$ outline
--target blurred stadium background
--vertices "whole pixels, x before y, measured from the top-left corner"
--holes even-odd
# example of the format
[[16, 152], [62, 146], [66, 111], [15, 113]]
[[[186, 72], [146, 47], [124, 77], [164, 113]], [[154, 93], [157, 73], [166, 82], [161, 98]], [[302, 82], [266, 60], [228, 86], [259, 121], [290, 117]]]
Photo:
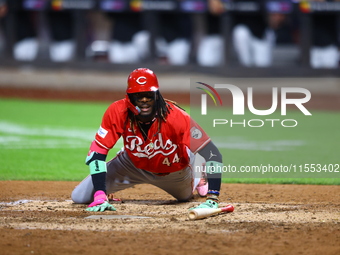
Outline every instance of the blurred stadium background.
[[[20, 0], [0, 1], [1, 30], [0, 59], [0, 98], [44, 99], [46, 102], [9, 101], [3, 99], [0, 114], [0, 121], [5, 123], [2, 127], [3, 134], [11, 134], [4, 141], [11, 143], [12, 139], [20, 139], [13, 136], [13, 127], [26, 127], [31, 133], [31, 124], [33, 128], [48, 122], [67, 128], [67, 118], [75, 128], [82, 117], [84, 122], [81, 126], [96, 129], [102, 113], [108, 103], [122, 98], [125, 93], [127, 76], [134, 68], [147, 67], [155, 71], [159, 79], [162, 93], [165, 97], [176, 101], [188, 109], [190, 102], [190, 82], [222, 79], [244, 90], [248, 87], [254, 88], [254, 102], [257, 107], [270, 107], [272, 87], [300, 87], [308, 89], [312, 95], [312, 99], [305, 105], [309, 110], [340, 111], [340, 80], [339, 63], [331, 68], [317, 68], [311, 65], [311, 53], [315, 43], [315, 34], [323, 36], [324, 41], [333, 41], [339, 47], [339, 33], [340, 1], [315, 1], [311, 2], [283, 0], [255, 1], [222, 1], [225, 10], [218, 15], [212, 15], [208, 8], [209, 0], [164, 0], [160, 1], [146, 0]], [[256, 25], [262, 14], [268, 21], [274, 17], [283, 21], [282, 26], [272, 28], [276, 36], [276, 42], [272, 51], [272, 62], [265, 66], [245, 66], [239, 61], [232, 40], [232, 36], [235, 20], [241, 15], [252, 17]], [[161, 19], [165, 14], [178, 15], [182, 14], [193, 23], [188, 62], [170, 63], [171, 56], [164, 51], [160, 54], [157, 39], [161, 33], [171, 28], [163, 26]], [[132, 55], [124, 61], [114, 61], [110, 48], [114, 42], [112, 34], [127, 32], [122, 27], [117, 32], [120, 17], [124, 28], [136, 14], [140, 17], [149, 36], [147, 43], [149, 55], [136, 61]], [[336, 147], [337, 125], [328, 127], [329, 123], [336, 123], [338, 113], [325, 113], [327, 121], [321, 122], [313, 116], [312, 124], [305, 126], [304, 132], [314, 129], [311, 141], [319, 141], [332, 156]], [[215, 44], [208, 45], [212, 53], [221, 57], [221, 61], [210, 66], [198, 61], [198, 48], [208, 29], [211, 16], [215, 19], [215, 30], [223, 41], [222, 48]], [[43, 105], [48, 101], [60, 100], [102, 102], [100, 110], [92, 104], [80, 104], [76, 110], [62, 110], [62, 114], [48, 104], [44, 110], [31, 105]], [[7, 158], [17, 157], [17, 151], [4, 150], [4, 166], [9, 172], [20, 167], [12, 164]], [[328, 30], [326, 25], [320, 34], [320, 24], [315, 22], [315, 17], [328, 19], [330, 16], [332, 31]], [[322, 141], [322, 137], [317, 130], [333, 130], [327, 134], [335, 133], [333, 141], [328, 144]], [[78, 163], [74, 168], [83, 173], [83, 151], [76, 149], [77, 160], [67, 159]], [[68, 108], [70, 104], [58, 105], [62, 109]], [[249, 130], [241, 134], [245, 137], [251, 135]], [[114, 54], [126, 54], [122, 49]], [[48, 168], [59, 167], [53, 163]], [[131, 28], [139, 26], [135, 21]], [[24, 136], [25, 141], [31, 141], [29, 137]], [[86, 142], [84, 151], [88, 151]], [[32, 156], [24, 154], [23, 158]], [[277, 136], [285, 136], [279, 132]], [[47, 153], [46, 158], [52, 157]], [[45, 173], [45, 168], [40, 170]], [[5, 165], [10, 163], [12, 167]]]
[[[120, 0], [3, 0], [0, 3], [1, 8], [0, 81], [0, 95], [12, 97], [22, 94], [32, 98], [47, 97], [65, 97], [70, 99], [83, 98], [90, 100], [113, 100], [120, 98], [125, 89], [126, 77], [133, 69], [143, 66], [154, 70], [161, 81], [162, 91], [166, 96], [176, 95], [175, 99], [181, 103], [187, 103], [190, 83], [189, 78], [212, 77], [230, 78], [242, 88], [253, 86], [256, 92], [267, 91], [273, 86], [295, 86], [309, 88], [313, 95], [325, 95], [319, 105], [336, 106], [339, 99], [340, 81], [339, 63], [336, 68], [316, 68], [311, 66], [311, 51], [314, 45], [314, 37], [319, 25], [315, 21], [315, 17], [332, 17], [335, 34], [325, 35], [336, 39], [339, 47], [340, 1], [308, 1], [286, 0], [258, 1], [237, 1], [223, 0], [224, 12], [216, 16], [219, 25], [218, 32], [223, 41], [222, 51], [217, 52], [223, 57], [220, 63], [212, 66], [202, 65], [197, 61], [197, 51], [201, 40], [207, 31], [209, 11], [208, 6], [209, 1], [201, 0], [166, 0], [160, 1]], [[232, 43], [233, 24], [239, 15], [254, 15], [260, 13], [268, 18], [272, 13], [283, 20], [280, 26], [275, 28], [276, 42], [272, 52], [272, 63], [265, 67], [243, 66], [238, 59]], [[149, 34], [148, 49], [150, 54], [139, 61], [119, 63], [110, 60], [110, 46], [116, 23], [115, 15], [140, 15], [145, 29]], [[165, 29], [160, 22], [160, 17], [168, 13], [175, 15], [183, 13], [192, 21], [192, 34], [190, 38], [190, 52], [188, 61], [183, 64], [170, 64], [165, 55], [158, 54], [156, 38]], [[64, 42], [62, 36], [56, 37], [52, 32], [63, 35], [59, 28], [72, 31], [69, 40], [73, 46], [73, 52], [69, 58], [54, 57], [50, 47], [55, 41]], [[23, 38], [23, 33], [27, 37], [34, 35], [35, 44], [21, 50], [21, 58], [17, 48], [19, 40]], [[32, 25], [26, 27], [21, 19], [25, 13]], [[51, 17], [57, 13], [63, 15], [53, 24]], [[102, 91], [116, 91], [114, 97]], [[108, 19], [107, 15], [111, 15], [114, 19]], [[78, 93], [68, 93], [69, 89]]]

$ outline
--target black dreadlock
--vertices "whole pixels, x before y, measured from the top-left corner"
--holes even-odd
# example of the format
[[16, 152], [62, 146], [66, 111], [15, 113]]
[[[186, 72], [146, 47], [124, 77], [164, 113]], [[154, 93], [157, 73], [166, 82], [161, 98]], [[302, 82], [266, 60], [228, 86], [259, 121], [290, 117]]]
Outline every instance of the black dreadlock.
[[[160, 131], [162, 121], [166, 122], [166, 117], [167, 119], [168, 114], [170, 114], [170, 110], [173, 110], [171, 106], [168, 102], [172, 103], [174, 105], [184, 111], [186, 111], [178, 105], [175, 101], [164, 99], [158, 89], [155, 93], [155, 102], [154, 106], [156, 112], [155, 117], [159, 119], [158, 131]], [[131, 110], [128, 110], [128, 117], [130, 124], [131, 129], [135, 134], [135, 127], [137, 122], [136, 117], [137, 116], [133, 114]], [[131, 94], [128, 94], [130, 101], [133, 102], [133, 98]]]

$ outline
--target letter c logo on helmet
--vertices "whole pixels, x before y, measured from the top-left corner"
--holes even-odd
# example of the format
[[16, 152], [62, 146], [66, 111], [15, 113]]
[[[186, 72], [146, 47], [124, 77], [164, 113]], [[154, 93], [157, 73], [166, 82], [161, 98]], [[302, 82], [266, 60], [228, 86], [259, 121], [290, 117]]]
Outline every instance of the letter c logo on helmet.
[[131, 72], [128, 78], [127, 83], [127, 88], [126, 93], [130, 93], [149, 92], [154, 92], [159, 90], [159, 86], [157, 77], [152, 70], [145, 68], [138, 68]]
[[140, 76], [140, 77], [136, 79], [136, 82], [141, 85], [142, 85], [146, 84], [147, 80], [146, 77], [142, 76]]

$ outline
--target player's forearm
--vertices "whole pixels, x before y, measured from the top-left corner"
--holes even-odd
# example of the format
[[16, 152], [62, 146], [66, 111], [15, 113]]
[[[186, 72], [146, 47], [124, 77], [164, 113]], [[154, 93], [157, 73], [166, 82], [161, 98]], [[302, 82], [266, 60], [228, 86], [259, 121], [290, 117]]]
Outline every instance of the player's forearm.
[[104, 172], [97, 174], [93, 174], [91, 175], [92, 179], [92, 181], [94, 188], [95, 191], [100, 191], [100, 190], [106, 193], [106, 172]]
[[92, 181], [94, 188], [95, 191], [104, 191], [106, 194], [106, 171], [107, 173], [106, 164], [107, 150], [104, 149], [98, 146], [94, 140], [90, 146], [90, 150], [86, 158], [85, 164], [89, 165], [91, 177], [92, 177]]
[[222, 174], [220, 173], [213, 173], [215, 174], [208, 173], [207, 175], [208, 181], [208, 185], [209, 183], [208, 189], [211, 190], [220, 191], [221, 185], [221, 180]]
[[200, 150], [198, 152], [205, 160], [207, 162], [211, 161], [215, 161], [221, 163], [222, 163], [222, 156], [218, 149], [212, 141], [209, 142], [209, 143]]
[[216, 197], [216, 199], [218, 199], [219, 193], [221, 186], [221, 181], [222, 173], [218, 171], [218, 167], [222, 167], [222, 156], [218, 149], [214, 144], [213, 142], [209, 142], [207, 145], [198, 152], [205, 160], [206, 162], [206, 166], [208, 182], [208, 195], [214, 195], [211, 197]]

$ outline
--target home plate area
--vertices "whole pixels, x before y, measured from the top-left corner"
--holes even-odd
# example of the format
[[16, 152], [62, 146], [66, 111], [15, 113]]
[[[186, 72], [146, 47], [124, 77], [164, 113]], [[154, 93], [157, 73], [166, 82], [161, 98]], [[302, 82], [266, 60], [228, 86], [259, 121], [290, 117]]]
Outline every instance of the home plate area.
[[340, 197], [339, 186], [305, 185], [222, 184], [220, 208], [232, 204], [235, 209], [230, 213], [224, 213], [198, 220], [189, 220], [188, 210], [206, 200], [196, 195], [191, 202], [179, 203], [163, 191], [150, 185], [140, 185], [114, 194], [122, 201], [111, 201], [118, 211], [90, 212], [86, 211], [87, 204], [74, 204], [70, 199], [70, 194], [77, 182], [44, 182], [2, 181], [0, 185], [2, 191], [0, 197], [0, 247], [4, 254], [98, 254], [98, 250], [105, 249], [106, 253], [133, 254], [234, 254], [340, 254]]
[[[76, 229], [109, 231], [115, 229], [121, 229], [125, 231], [131, 231], [151, 229], [163, 227], [174, 229], [181, 229], [190, 228], [194, 223], [190, 222], [188, 216], [188, 209], [198, 205], [201, 202], [176, 203], [172, 201], [154, 201], [150, 200], [140, 201], [134, 201], [112, 202], [118, 211], [92, 212], [85, 211], [87, 205], [74, 204], [71, 200], [61, 201], [20, 200], [7, 203], [1, 203], [1, 209], [2, 213], [11, 212], [2, 223], [7, 227], [22, 229], [36, 229], [69, 230]], [[231, 213], [222, 213], [199, 220], [216, 225], [213, 229], [222, 231], [226, 230], [221, 223], [238, 223], [251, 222], [281, 224], [288, 223], [311, 223], [324, 222], [335, 223], [339, 221], [340, 213], [335, 210], [324, 210], [322, 206], [317, 207], [308, 205], [269, 203], [233, 203], [235, 210]], [[226, 206], [228, 204], [221, 202], [220, 207]], [[210, 230], [204, 229], [205, 232]]]

